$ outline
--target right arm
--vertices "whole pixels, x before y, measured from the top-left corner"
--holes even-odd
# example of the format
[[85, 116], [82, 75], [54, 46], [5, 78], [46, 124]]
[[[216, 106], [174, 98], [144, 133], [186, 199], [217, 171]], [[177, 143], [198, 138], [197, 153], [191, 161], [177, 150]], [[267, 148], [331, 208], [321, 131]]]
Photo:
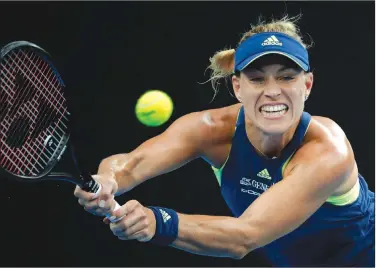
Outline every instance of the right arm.
[[184, 116], [176, 120], [169, 128], [159, 135], [152, 138], [146, 141], [129, 153], [125, 154], [117, 154], [104, 159], [99, 166], [98, 174], [105, 172], [112, 168], [115, 174], [115, 179], [118, 185], [117, 195], [121, 194], [128, 191], [149, 179], [172, 171], [197, 158], [201, 157], [206, 137], [211, 134], [211, 128], [202, 121], [202, 112], [196, 112]]
[[132, 151], [126, 154], [118, 154], [108, 157], [101, 161], [97, 174], [92, 176], [103, 186], [99, 196], [84, 191], [77, 186], [74, 194], [78, 199], [79, 204], [85, 207], [86, 210], [96, 215], [105, 215], [114, 208], [115, 202], [112, 201], [114, 195], [119, 195], [128, 191], [149, 179], [172, 171], [199, 157], [203, 158], [212, 165], [219, 166], [226, 159], [230, 145], [230, 141], [233, 133], [238, 107], [234, 106], [231, 108], [224, 108], [217, 110], [197, 112], [186, 115], [178, 119], [161, 134], [146, 141]]

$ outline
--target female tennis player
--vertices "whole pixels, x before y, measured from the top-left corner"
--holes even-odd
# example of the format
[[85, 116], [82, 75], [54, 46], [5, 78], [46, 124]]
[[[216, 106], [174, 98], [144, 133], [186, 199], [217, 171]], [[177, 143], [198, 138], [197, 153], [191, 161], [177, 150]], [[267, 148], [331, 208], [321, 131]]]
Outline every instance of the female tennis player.
[[120, 195], [149, 179], [176, 169], [196, 158], [202, 158], [212, 166], [221, 188], [222, 195], [232, 212], [234, 217], [195, 215], [186, 215], [167, 208], [155, 207], [145, 207], [134, 199], [112, 213], [114, 218], [126, 217], [115, 223], [110, 223], [108, 218], [104, 219], [118, 239], [148, 241], [161, 245], [170, 246], [196, 254], [240, 259], [253, 250], [262, 254], [275, 266], [374, 266], [375, 251], [374, 240], [374, 193], [369, 190], [366, 181], [359, 173], [351, 146], [342, 129], [332, 120], [326, 117], [312, 116], [304, 110], [304, 104], [310, 93], [313, 83], [313, 75], [310, 69], [307, 47], [303, 42], [294, 20], [286, 18], [280, 20], [257, 24], [243, 36], [236, 50], [226, 50], [218, 52], [211, 58], [212, 82], [215, 88], [219, 78], [230, 78], [238, 104], [222, 108], [192, 113], [179, 118], [162, 134], [148, 140], [129, 153], [110, 156], [102, 161], [95, 179], [104, 187], [98, 196], [84, 192], [78, 186], [75, 190], [75, 195], [86, 210], [97, 215], [104, 215], [114, 207], [114, 195]]

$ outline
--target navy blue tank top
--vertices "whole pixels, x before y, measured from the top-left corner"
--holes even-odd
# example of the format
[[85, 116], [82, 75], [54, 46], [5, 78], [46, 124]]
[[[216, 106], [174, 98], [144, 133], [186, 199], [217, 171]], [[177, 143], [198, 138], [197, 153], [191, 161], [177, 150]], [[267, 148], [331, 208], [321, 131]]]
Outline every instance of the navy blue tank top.
[[[355, 201], [350, 204], [339, 206], [326, 202], [305, 222], [292, 232], [255, 251], [263, 255], [271, 266], [374, 266], [375, 251], [374, 240], [374, 193], [369, 190], [366, 182], [363, 177], [359, 174], [359, 194]], [[278, 158], [267, 158], [259, 155], [248, 139], [245, 128], [244, 110], [242, 106], [239, 112], [235, 133], [232, 142], [232, 146], [226, 164], [222, 167], [220, 177], [221, 193], [235, 217], [239, 217], [250, 205], [253, 201], [272, 185], [281, 180], [284, 166], [294, 154], [301, 145], [311, 119], [310, 113], [304, 112], [292, 139], [284, 149]]]

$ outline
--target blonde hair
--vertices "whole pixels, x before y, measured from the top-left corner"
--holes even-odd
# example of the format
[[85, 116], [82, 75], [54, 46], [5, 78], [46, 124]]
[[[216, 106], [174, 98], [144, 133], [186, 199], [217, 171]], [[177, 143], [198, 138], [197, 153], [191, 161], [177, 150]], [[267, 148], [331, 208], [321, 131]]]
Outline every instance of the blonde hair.
[[[300, 33], [300, 29], [297, 27], [296, 23], [301, 17], [301, 15], [289, 18], [287, 15], [278, 20], [273, 19], [267, 23], [260, 18], [258, 24], [254, 25], [251, 24], [251, 29], [244, 33], [238, 44], [238, 45], [248, 38], [256, 34], [264, 32], [280, 32], [288, 35], [296, 40], [308, 49], [312, 44], [308, 45], [303, 42], [302, 37]], [[216, 95], [218, 91], [218, 86], [220, 85], [219, 80], [231, 76], [234, 72], [235, 49], [223, 49], [225, 50], [218, 51], [209, 59], [210, 63], [208, 67], [211, 71], [210, 79], [207, 81], [211, 81], [212, 86]]]

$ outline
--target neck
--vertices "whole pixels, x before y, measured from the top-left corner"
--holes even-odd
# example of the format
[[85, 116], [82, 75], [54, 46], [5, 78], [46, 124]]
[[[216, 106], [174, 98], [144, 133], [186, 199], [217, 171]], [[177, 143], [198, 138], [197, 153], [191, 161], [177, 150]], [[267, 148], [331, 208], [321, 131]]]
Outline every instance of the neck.
[[246, 118], [246, 132], [249, 140], [254, 147], [255, 147], [259, 154], [268, 157], [268, 158], [279, 157], [282, 151], [286, 146], [292, 139], [296, 129], [299, 123], [299, 121], [292, 126], [289, 130], [284, 133], [280, 134], [272, 134], [264, 132], [253, 124], [248, 120]]

